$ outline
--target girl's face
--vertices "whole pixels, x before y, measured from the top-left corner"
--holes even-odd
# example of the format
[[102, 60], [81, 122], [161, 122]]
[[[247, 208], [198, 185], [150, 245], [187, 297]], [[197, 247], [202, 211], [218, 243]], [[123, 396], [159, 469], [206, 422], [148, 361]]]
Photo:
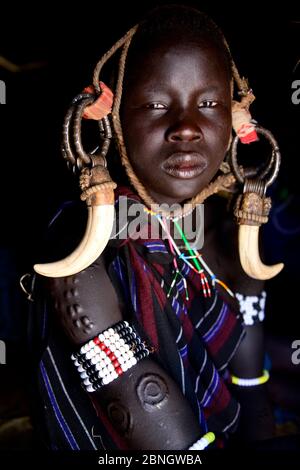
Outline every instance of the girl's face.
[[170, 204], [183, 201], [194, 196], [210, 182], [216, 173], [225, 155], [231, 132], [231, 102], [230, 79], [225, 59], [220, 51], [211, 42], [197, 43], [169, 40], [163, 41], [135, 64], [125, 82], [121, 117], [126, 147], [130, 161], [136, 174], [156, 202]]

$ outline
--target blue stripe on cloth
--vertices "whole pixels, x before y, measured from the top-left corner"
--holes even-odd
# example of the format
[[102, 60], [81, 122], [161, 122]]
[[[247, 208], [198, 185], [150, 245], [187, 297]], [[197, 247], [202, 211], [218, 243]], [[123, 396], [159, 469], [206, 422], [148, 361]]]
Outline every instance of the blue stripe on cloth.
[[172, 307], [175, 308], [175, 313], [177, 317], [180, 312], [180, 307], [181, 307], [178, 301], [173, 297], [172, 300]]
[[211, 382], [208, 387], [201, 401], [201, 403], [203, 407], [207, 407], [210, 403], [216, 391], [216, 390], [220, 383], [219, 376], [216, 369], [214, 369], [213, 377]]
[[118, 257], [117, 255], [112, 264], [115, 271], [118, 277], [123, 288], [124, 294], [125, 294], [126, 302], [130, 301], [129, 300], [129, 295], [128, 286], [126, 281], [124, 277], [123, 269], [121, 264], [121, 260], [119, 256]]
[[168, 255], [168, 252], [166, 248], [164, 243], [154, 242], [145, 242], [144, 245], [149, 251], [150, 253], [157, 252], [167, 253]]
[[132, 271], [132, 277], [131, 281], [130, 290], [132, 302], [133, 307], [135, 312], [137, 313], [137, 298], [136, 283], [133, 269]]
[[184, 263], [182, 268], [181, 271], [181, 272], [183, 276], [187, 276], [190, 273], [191, 269], [186, 263]]
[[185, 289], [185, 286], [182, 277], [178, 283], [176, 283], [176, 285], [179, 292], [180, 292]]
[[179, 349], [180, 354], [182, 358], [186, 356], [188, 352], [188, 347], [186, 344], [185, 346]]
[[200, 405], [199, 401], [196, 397], [196, 400], [199, 412], [199, 423], [202, 429], [203, 433], [207, 433], [208, 432], [208, 428], [206, 420], [204, 414], [203, 410]]
[[209, 342], [216, 334], [224, 322], [225, 318], [225, 317], [228, 313], [228, 306], [225, 304], [223, 304], [220, 314], [217, 320], [207, 333], [204, 336], [203, 334], [203, 339], [205, 342]]
[[40, 362], [40, 367], [42, 375], [48, 395], [56, 417], [60, 427], [62, 429], [63, 433], [67, 440], [72, 450], [80, 450], [80, 449], [73, 435], [62, 414], [59, 407], [52, 389], [43, 361]]
[[113, 263], [116, 271], [123, 286], [125, 286], [125, 280], [123, 275], [121, 263], [120, 258], [121, 257], [117, 256], [114, 261]]

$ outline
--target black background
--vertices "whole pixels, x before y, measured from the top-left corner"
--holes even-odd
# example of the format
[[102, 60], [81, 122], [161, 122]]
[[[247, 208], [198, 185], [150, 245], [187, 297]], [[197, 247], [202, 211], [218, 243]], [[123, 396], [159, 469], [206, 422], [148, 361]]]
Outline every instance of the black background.
[[[41, 232], [61, 200], [72, 198], [77, 189], [77, 183], [67, 170], [60, 154], [60, 134], [63, 117], [70, 101], [83, 87], [91, 83], [93, 68], [100, 56], [149, 9], [158, 2], [101, 2], [92, 3], [82, 2], [75, 6], [54, 7], [49, 3], [20, 6], [7, 4], [1, 20], [1, 54], [16, 64], [42, 62], [41, 68], [15, 73], [0, 68], [0, 79], [6, 82], [7, 104], [0, 107], [1, 127], [0, 149], [1, 155], [1, 223], [0, 244], [17, 250], [19, 262], [31, 263], [38, 251]], [[298, 75], [292, 71], [300, 57], [300, 23], [296, 7], [282, 1], [280, 5], [264, 6], [264, 2], [234, 3], [206, 2], [181, 2], [199, 7], [211, 15], [225, 33], [241, 74], [248, 77], [257, 99], [252, 108], [252, 114], [263, 126], [272, 129], [282, 148], [283, 158], [281, 179], [290, 191], [297, 191], [300, 147], [298, 139], [299, 119], [299, 107], [291, 103], [291, 83]]]
[[[0, 67], [0, 79], [6, 83], [6, 104], [0, 106], [0, 194], [1, 212], [0, 249], [0, 339], [20, 339], [24, 334], [26, 306], [18, 288], [18, 277], [31, 269], [43, 250], [43, 239], [47, 224], [62, 201], [78, 198], [78, 183], [68, 171], [60, 153], [61, 131], [64, 114], [72, 98], [92, 82], [93, 69], [101, 55], [150, 9], [160, 3], [151, 1], [103, 2], [105, 1], [55, 5], [43, 2], [34, 5], [27, 2], [21, 5], [9, 1], [0, 8], [0, 54], [15, 64], [41, 63], [39, 67], [14, 73]], [[255, 2], [220, 2], [216, 1], [178, 2], [195, 6], [208, 13], [222, 29], [230, 45], [233, 56], [241, 75], [247, 76], [257, 98], [252, 107], [252, 116], [263, 126], [271, 130], [278, 140], [282, 153], [282, 165], [279, 178], [273, 189], [275, 204], [288, 197], [299, 198], [300, 157], [300, 106], [292, 103], [292, 82], [300, 78], [300, 65], [294, 70], [300, 55], [300, 15], [295, 2]], [[270, 257], [272, 261], [285, 261], [285, 272], [269, 283], [268, 321], [267, 327], [294, 340], [300, 338], [299, 321], [299, 309], [294, 299], [300, 282], [299, 269], [300, 259], [299, 236], [286, 237], [271, 230], [267, 234], [267, 243], [274, 248]], [[288, 220], [299, 227], [300, 207], [294, 205]]]

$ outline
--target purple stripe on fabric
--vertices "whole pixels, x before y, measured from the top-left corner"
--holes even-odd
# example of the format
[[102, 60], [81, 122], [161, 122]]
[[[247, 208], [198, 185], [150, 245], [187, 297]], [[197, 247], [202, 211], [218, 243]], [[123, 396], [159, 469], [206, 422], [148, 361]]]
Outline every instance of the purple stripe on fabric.
[[149, 249], [149, 253], [163, 253], [167, 254], [168, 252], [166, 250], [160, 249], [158, 246], [157, 248], [153, 248]]
[[149, 249], [157, 249], [159, 248], [166, 253], [168, 253], [168, 252], [164, 243], [155, 242], [151, 243], [149, 243], [145, 242], [144, 245], [145, 246]]
[[175, 312], [176, 316], [180, 313], [180, 305], [177, 300], [173, 297], [172, 300], [172, 307], [175, 308]]
[[203, 406], [203, 407], [207, 407], [210, 403], [213, 398], [218, 387], [220, 383], [219, 376], [215, 368], [214, 371], [213, 379], [207, 390], [204, 395], [201, 402]]
[[163, 247], [157, 246], [159, 247], [147, 247], [147, 248], [150, 254], [151, 253], [159, 253], [168, 254], [167, 250]]
[[189, 274], [190, 270], [189, 266], [186, 264], [184, 264], [181, 270], [181, 273], [185, 276], [187, 276]]
[[123, 275], [120, 259], [118, 256], [117, 256], [114, 262], [115, 267], [121, 281], [124, 286], [125, 286], [125, 281]]
[[183, 283], [183, 282], [178, 286], [177, 284], [177, 288], [179, 292], [180, 292], [185, 289], [185, 287]]
[[131, 291], [131, 297], [133, 306], [136, 313], [137, 313], [137, 300], [136, 283], [134, 273], [132, 270], [132, 276], [130, 289]]
[[198, 399], [196, 397], [196, 400], [199, 412], [199, 423], [204, 434], [208, 432], [208, 428], [207, 423], [205, 418], [204, 413], [202, 409]]
[[178, 291], [182, 291], [185, 287], [182, 277], [176, 284]]
[[121, 263], [120, 258], [118, 255], [113, 262], [113, 267], [119, 278], [124, 291], [125, 296], [126, 298], [126, 302], [129, 300], [130, 296], [130, 289], [124, 278]]
[[186, 344], [183, 348], [179, 349], [180, 355], [182, 358], [186, 356], [188, 352], [188, 348]]
[[66, 438], [69, 443], [72, 450], [80, 450], [80, 449], [76, 441], [62, 414], [58, 405], [50, 383], [43, 361], [40, 362], [40, 367], [42, 375], [48, 395], [56, 417], [59, 424]]
[[225, 304], [223, 304], [220, 315], [219, 316], [217, 320], [210, 330], [204, 335], [203, 334], [203, 339], [205, 342], [209, 342], [215, 335], [218, 331], [222, 325], [223, 322], [224, 324], [225, 317], [228, 313], [228, 306]]

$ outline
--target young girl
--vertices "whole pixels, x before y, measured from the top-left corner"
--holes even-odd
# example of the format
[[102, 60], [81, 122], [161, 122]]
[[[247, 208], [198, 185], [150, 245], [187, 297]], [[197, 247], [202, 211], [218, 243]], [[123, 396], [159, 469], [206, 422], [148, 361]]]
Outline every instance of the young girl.
[[[242, 270], [235, 247], [235, 226], [226, 214], [227, 198], [214, 196], [205, 202], [204, 245], [200, 254], [184, 231], [185, 222], [190, 217], [197, 226], [197, 206], [212, 194], [232, 190], [235, 179], [224, 160], [230, 146], [232, 131], [233, 91], [236, 83], [248, 104], [243, 107], [247, 112], [252, 95], [238, 75], [222, 33], [207, 16], [189, 7], [172, 6], [156, 9], [139, 25], [130, 30], [101, 60], [95, 69], [94, 84], [73, 101], [64, 125], [64, 157], [81, 171], [80, 184], [89, 207], [86, 232], [79, 246], [61, 262], [34, 266], [39, 275], [36, 279], [36, 300], [40, 305], [40, 334], [42, 338], [39, 361], [40, 412], [44, 417], [45, 438], [54, 449], [200, 449], [210, 446], [222, 446], [234, 432], [242, 440], [257, 440], [272, 437], [273, 425], [265, 389], [267, 374], [263, 367], [262, 320], [263, 283], [249, 278]], [[72, 206], [50, 229], [55, 233], [55, 255], [58, 260], [60, 246], [64, 254], [77, 243], [78, 225], [83, 209]], [[98, 120], [103, 146], [94, 153], [85, 153], [81, 140], [81, 116]], [[116, 54], [120, 54], [118, 71], [110, 79], [110, 90], [99, 75], [104, 63]], [[144, 224], [128, 232], [123, 230], [131, 221], [129, 208], [141, 204]], [[242, 307], [257, 298], [250, 321], [238, 311], [237, 302], [231, 297], [233, 289], [240, 297]], [[119, 235], [109, 240], [114, 216]], [[155, 221], [160, 229], [156, 237], [150, 237], [150, 228]], [[111, 137], [118, 144], [107, 154]], [[74, 145], [69, 137], [72, 124], [75, 130]], [[128, 208], [125, 219], [121, 209], [125, 200]], [[256, 131], [248, 120], [248, 135]], [[68, 224], [76, 219], [76, 230]]]

